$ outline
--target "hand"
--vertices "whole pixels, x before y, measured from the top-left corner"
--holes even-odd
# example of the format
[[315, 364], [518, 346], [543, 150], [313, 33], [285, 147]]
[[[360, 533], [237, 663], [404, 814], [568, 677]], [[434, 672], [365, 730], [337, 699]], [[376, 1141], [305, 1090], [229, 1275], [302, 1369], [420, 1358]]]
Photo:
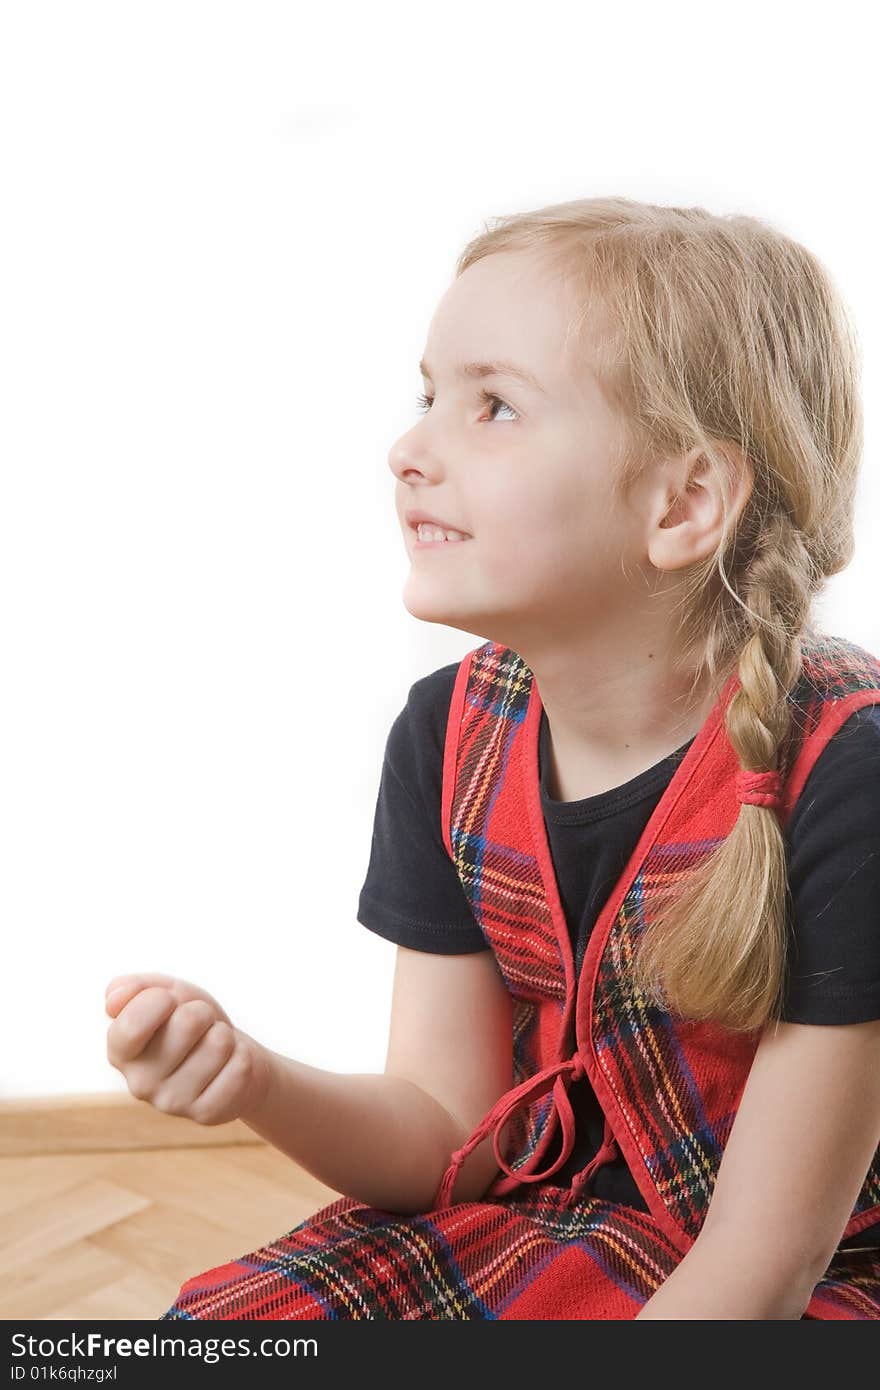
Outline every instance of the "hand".
[[198, 986], [162, 973], [116, 976], [108, 985], [105, 1010], [113, 1020], [107, 1035], [107, 1056], [110, 1064], [123, 1074], [133, 1097], [147, 1101], [165, 1113], [186, 1117], [207, 1126], [225, 1123], [241, 1116], [246, 1100], [249, 1107], [258, 1102], [268, 1084], [268, 1053], [252, 1038], [235, 1027], [218, 1002]]

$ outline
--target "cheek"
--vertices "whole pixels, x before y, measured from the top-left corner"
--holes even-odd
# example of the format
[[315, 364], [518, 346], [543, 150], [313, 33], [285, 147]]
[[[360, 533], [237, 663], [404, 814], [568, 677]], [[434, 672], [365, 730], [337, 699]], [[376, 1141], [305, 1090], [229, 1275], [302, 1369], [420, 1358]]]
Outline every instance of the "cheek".
[[474, 556], [494, 573], [516, 581], [517, 572], [526, 566], [532, 577], [539, 570], [549, 578], [574, 578], [595, 567], [608, 552], [616, 553], [617, 539], [614, 517], [609, 516], [607, 500], [597, 487], [590, 487], [586, 481], [555, 470], [550, 459], [540, 472], [533, 463], [527, 477], [521, 469], [509, 469], [507, 474], [494, 477], [474, 499], [469, 514], [479, 549]]
[[474, 550], [475, 568], [485, 583], [495, 591], [510, 598], [515, 596], [525, 604], [537, 596], [564, 591], [579, 581], [578, 570], [579, 554], [570, 546], [560, 547], [549, 529], [532, 526], [529, 530], [504, 536], [494, 531], [490, 540]]
[[618, 567], [616, 538], [604, 529], [568, 511], [557, 513], [545, 508], [543, 514], [534, 514], [528, 528], [522, 532], [517, 543], [502, 542], [494, 536], [491, 548], [485, 555], [486, 569], [503, 587], [524, 597], [540, 595], [546, 598], [552, 595], [561, 604], [577, 594], [592, 593], [605, 588]]
[[490, 539], [493, 543], [500, 538], [508, 543], [513, 537], [523, 542], [548, 530], [552, 535], [564, 524], [569, 511], [569, 505], [559, 489], [551, 481], [538, 487], [512, 476], [494, 480], [493, 486], [482, 492], [471, 510], [474, 535]]

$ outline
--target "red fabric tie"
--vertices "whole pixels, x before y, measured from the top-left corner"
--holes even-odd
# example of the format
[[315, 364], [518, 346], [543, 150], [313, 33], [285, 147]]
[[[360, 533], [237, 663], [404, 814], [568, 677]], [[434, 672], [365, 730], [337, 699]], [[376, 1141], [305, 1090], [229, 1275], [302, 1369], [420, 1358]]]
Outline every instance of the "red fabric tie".
[[617, 1157], [620, 1152], [607, 1117], [604, 1123], [603, 1144], [588, 1165], [571, 1180], [570, 1195], [572, 1199], [577, 1197], [581, 1189], [589, 1180], [597, 1169]]
[[[551, 1176], [566, 1162], [572, 1150], [575, 1136], [575, 1121], [567, 1087], [587, 1073], [579, 1051], [572, 1056], [543, 1069], [500, 1097], [462, 1147], [454, 1152], [434, 1200], [434, 1207], [449, 1205], [455, 1180], [466, 1157], [494, 1128], [493, 1149], [498, 1166], [509, 1176], [522, 1183], [541, 1181]], [[561, 1123], [563, 1140], [560, 1154], [547, 1169], [537, 1172], [511, 1169], [499, 1152], [500, 1133], [513, 1113], [522, 1105], [543, 1095], [551, 1088], [558, 1117]], [[605, 1144], [589, 1166], [589, 1172], [617, 1150], [606, 1119]], [[588, 1172], [580, 1175], [581, 1182], [588, 1176]]]
[[736, 794], [740, 802], [778, 809], [781, 804], [781, 773], [777, 770], [758, 772], [741, 769], [737, 774], [735, 782]]

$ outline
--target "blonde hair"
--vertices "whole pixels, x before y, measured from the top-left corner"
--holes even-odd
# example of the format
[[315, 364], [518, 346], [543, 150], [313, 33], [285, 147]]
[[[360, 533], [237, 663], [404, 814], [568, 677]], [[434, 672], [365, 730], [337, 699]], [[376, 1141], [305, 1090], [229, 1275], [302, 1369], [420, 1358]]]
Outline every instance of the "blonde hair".
[[[457, 258], [456, 277], [486, 255], [511, 251], [537, 251], [573, 291], [574, 327], [593, 324], [588, 364], [623, 420], [625, 445], [615, 483], [621, 497], [655, 459], [698, 449], [724, 485], [724, 531], [716, 552], [681, 572], [677, 628], [683, 662], [695, 667], [692, 694], [708, 681], [717, 698], [734, 669], [742, 683], [725, 711], [724, 725], [742, 770], [774, 771], [792, 724], [790, 693], [802, 674], [801, 638], [813, 632], [810, 603], [826, 578], [842, 570], [852, 558], [854, 497], [863, 439], [860, 353], [856, 331], [828, 271], [811, 251], [756, 217], [604, 197], [573, 201], [492, 219]], [[786, 962], [788, 880], [783, 831], [775, 809], [744, 803], [731, 830], [688, 876], [677, 895], [672, 888], [643, 930], [631, 962], [632, 984], [655, 1003], [685, 1018], [715, 1021], [738, 1032], [756, 1030], [778, 1015]], [[732, 515], [726, 485], [744, 456], [753, 465], [754, 481], [746, 502]]]

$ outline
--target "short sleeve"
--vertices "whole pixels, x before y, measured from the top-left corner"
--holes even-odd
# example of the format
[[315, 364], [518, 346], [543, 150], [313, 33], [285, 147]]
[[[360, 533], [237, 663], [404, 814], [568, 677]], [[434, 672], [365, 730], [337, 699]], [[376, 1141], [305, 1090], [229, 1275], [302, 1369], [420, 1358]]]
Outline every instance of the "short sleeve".
[[880, 1017], [880, 706], [868, 705], [854, 712], [830, 738], [811, 769], [785, 830], [790, 892], [788, 962], [781, 1017], [787, 1021], [830, 1025], [862, 1022]]
[[357, 920], [368, 929], [404, 947], [440, 954], [459, 954], [490, 949], [474, 917], [459, 877], [443, 843], [441, 823], [442, 770], [448, 712], [458, 667], [457, 661], [422, 678], [411, 687], [406, 704], [392, 724], [386, 743], [375, 810], [369, 865], [359, 898]]

